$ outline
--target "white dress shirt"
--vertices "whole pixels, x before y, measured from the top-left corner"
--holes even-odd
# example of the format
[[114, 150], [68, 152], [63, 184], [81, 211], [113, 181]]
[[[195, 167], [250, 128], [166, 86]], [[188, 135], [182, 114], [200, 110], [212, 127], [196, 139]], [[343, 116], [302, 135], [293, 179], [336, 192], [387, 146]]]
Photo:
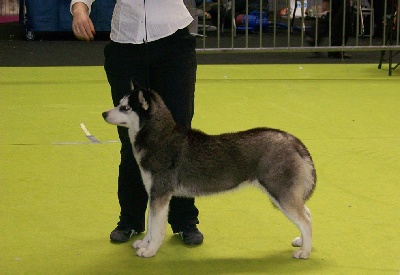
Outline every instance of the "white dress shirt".
[[[189, 25], [193, 19], [182, 0], [117, 0], [112, 17], [110, 39], [116, 42], [123, 43], [141, 44], [141, 43], [154, 41], [168, 36], [174, 33], [179, 29], [183, 29]], [[77, 2], [84, 2], [89, 8], [90, 13], [92, 3], [96, 0], [71, 0], [71, 6]]]

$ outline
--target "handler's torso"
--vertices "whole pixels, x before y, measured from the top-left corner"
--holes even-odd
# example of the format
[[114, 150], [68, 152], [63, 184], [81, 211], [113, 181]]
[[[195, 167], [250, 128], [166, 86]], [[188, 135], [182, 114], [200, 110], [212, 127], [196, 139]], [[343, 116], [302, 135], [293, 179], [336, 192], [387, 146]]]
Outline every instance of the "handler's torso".
[[117, 0], [113, 15], [111, 26], [111, 40], [121, 43], [130, 43], [137, 44], [154, 41], [168, 36], [174, 33], [179, 29], [187, 27], [193, 19], [184, 4], [182, 0]]

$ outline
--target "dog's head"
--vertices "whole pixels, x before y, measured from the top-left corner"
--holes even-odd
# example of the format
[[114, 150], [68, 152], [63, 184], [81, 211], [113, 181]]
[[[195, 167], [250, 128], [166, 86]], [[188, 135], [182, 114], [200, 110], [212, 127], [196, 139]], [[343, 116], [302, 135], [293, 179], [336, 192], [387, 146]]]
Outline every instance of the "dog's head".
[[133, 128], [134, 130], [139, 131], [145, 121], [149, 118], [150, 114], [150, 106], [152, 99], [152, 92], [149, 90], [141, 88], [135, 88], [127, 95], [121, 99], [119, 105], [108, 111], [101, 113], [105, 121], [111, 124], [129, 128]]

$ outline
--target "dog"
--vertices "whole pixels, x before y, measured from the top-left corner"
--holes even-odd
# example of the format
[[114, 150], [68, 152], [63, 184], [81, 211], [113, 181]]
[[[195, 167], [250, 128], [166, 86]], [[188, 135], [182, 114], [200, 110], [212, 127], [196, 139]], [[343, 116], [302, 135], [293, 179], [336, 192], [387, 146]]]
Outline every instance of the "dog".
[[232, 190], [249, 183], [257, 185], [266, 193], [274, 205], [283, 212], [286, 217], [296, 225], [301, 234], [292, 241], [292, 246], [301, 247], [292, 254], [294, 258], [308, 259], [312, 248], [312, 228], [311, 213], [304, 203], [311, 197], [316, 185], [316, 173], [310, 153], [300, 140], [287, 132], [270, 128], [256, 128], [245, 131], [215, 135], [208, 135], [198, 130], [185, 128], [176, 124], [171, 114], [159, 94], [151, 90], [134, 88], [121, 100], [119, 105], [112, 109], [102, 113], [104, 120], [110, 124], [127, 127], [135, 158], [139, 165], [144, 185], [149, 196], [149, 206], [147, 232], [144, 238], [133, 243], [137, 255], [143, 257], [151, 257], [155, 255], [164, 239], [171, 196], [190, 197], [207, 195]]

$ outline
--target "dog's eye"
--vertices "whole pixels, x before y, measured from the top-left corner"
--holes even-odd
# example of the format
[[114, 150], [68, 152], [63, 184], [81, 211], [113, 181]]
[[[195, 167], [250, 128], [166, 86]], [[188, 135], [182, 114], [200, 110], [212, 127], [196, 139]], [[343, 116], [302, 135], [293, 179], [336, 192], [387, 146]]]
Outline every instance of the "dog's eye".
[[121, 112], [126, 112], [130, 110], [131, 108], [128, 106], [121, 106], [120, 109]]

